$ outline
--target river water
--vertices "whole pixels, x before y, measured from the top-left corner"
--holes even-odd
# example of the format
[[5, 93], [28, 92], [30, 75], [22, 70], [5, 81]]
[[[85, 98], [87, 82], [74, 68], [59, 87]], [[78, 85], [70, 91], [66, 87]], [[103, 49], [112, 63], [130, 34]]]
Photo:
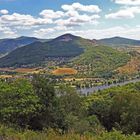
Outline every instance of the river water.
[[133, 79], [135, 80], [131, 80], [119, 83], [109, 85], [105, 85], [97, 86], [89, 88], [81, 88], [76, 90], [82, 95], [85, 95], [86, 96], [98, 91], [101, 90], [107, 89], [113, 87], [125, 85], [129, 83], [133, 83], [140, 82], [140, 79]]

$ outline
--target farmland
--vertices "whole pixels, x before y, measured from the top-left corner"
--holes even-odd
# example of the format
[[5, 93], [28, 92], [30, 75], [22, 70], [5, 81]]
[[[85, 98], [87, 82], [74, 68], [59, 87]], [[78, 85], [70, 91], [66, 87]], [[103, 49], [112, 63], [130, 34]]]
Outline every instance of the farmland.
[[0, 68], [0, 71], [7, 72], [11, 72], [24, 73], [38, 73], [39, 71], [39, 69], [37, 68], [14, 68], [16, 69], [12, 68]]
[[117, 71], [121, 74], [132, 74], [138, 72], [140, 69], [140, 59], [136, 57], [134, 58], [132, 58], [127, 64], [123, 66], [118, 68]]
[[54, 70], [53, 69], [52, 74], [57, 75], [74, 75], [78, 73], [78, 71], [72, 68], [59, 68]]

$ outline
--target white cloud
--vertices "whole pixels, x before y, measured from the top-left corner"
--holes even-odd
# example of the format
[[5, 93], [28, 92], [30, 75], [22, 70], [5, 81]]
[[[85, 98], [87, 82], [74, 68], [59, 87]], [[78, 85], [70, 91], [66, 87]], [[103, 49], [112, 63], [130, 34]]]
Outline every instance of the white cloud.
[[1, 32], [0, 37], [4, 37], [2, 38], [7, 37], [17, 37], [17, 36], [16, 32], [11, 29], [8, 27], [3, 27], [1, 24], [0, 27], [0, 34]]
[[79, 15], [80, 14], [76, 11], [72, 10], [68, 11], [65, 13], [65, 16], [70, 17], [74, 17]]
[[39, 14], [45, 18], [52, 19], [59, 18], [65, 15], [64, 14], [62, 11], [56, 11], [56, 12], [52, 10], [44, 10]]
[[48, 29], [43, 29], [37, 32], [36, 37], [40, 37], [41, 36], [43, 38], [53, 38], [66, 33], [69, 33], [79, 36], [90, 39], [99, 39], [113, 37], [117, 36], [124, 37], [128, 38], [137, 39], [139, 40], [140, 38], [139, 34], [140, 30], [140, 27], [138, 26], [134, 27], [134, 28], [118, 26], [116, 26], [114, 27], [107, 28], [101, 29], [96, 29], [80, 30], [69, 29], [63, 30], [63, 29], [59, 31], [60, 30], [53, 29], [52, 31], [51, 27], [48, 31]]
[[0, 32], [1, 30], [0, 37], [6, 37], [4, 36], [10, 37], [17, 36], [17, 34], [27, 33], [27, 35], [33, 35], [37, 37], [43, 37], [45, 38], [49, 36], [50, 38], [50, 34], [57, 34], [69, 31], [76, 30], [78, 25], [78, 28], [80, 28], [93, 25], [97, 25], [98, 24], [98, 20], [100, 17], [98, 13], [102, 10], [96, 5], [83, 5], [79, 3], [74, 3], [70, 5], [62, 5], [61, 10], [59, 11], [55, 11], [51, 9], [45, 9], [40, 12], [36, 17], [29, 14], [25, 14], [15, 13], [9, 14], [8, 12], [4, 11], [2, 15], [0, 15], [0, 28], [1, 26]]
[[125, 5], [140, 5], [140, 0], [113, 0], [115, 3]]
[[71, 5], [62, 5], [62, 7], [61, 8], [66, 11], [80, 11], [94, 13], [98, 13], [102, 10], [96, 5], [83, 5], [79, 3], [74, 3]]
[[114, 13], [111, 13], [104, 16], [108, 19], [119, 19], [130, 18], [134, 18], [135, 16], [135, 14], [139, 14], [140, 12], [140, 7], [128, 7], [124, 9], [122, 9]]
[[[99, 17], [99, 15], [94, 14], [97, 13], [101, 11], [101, 9], [96, 5], [83, 5], [79, 3], [74, 3], [70, 5], [63, 5], [61, 11], [55, 11], [51, 9], [46, 9], [40, 12], [38, 17], [34, 17], [34, 16], [28, 14], [24, 14], [16, 13], [8, 14], [8, 11], [3, 11], [3, 15], [0, 16], [0, 24], [1, 24], [6, 27], [19, 30], [30, 30], [34, 28], [42, 28], [42, 26], [47, 26], [51, 24], [51, 25], [56, 26], [60, 26], [60, 28], [66, 28], [71, 27], [80, 26], [86, 23], [87, 23], [97, 24], [97, 20]], [[81, 14], [81, 11], [84, 11], [85, 14]], [[70, 7], [67, 9], [66, 11], [66, 7]]]
[[55, 21], [56, 24], [60, 26], [64, 26], [68, 27], [79, 26], [83, 25], [87, 23], [90, 24], [91, 22], [94, 26], [94, 23], [97, 24], [97, 19], [101, 18], [100, 17], [99, 15], [91, 15], [91, 16], [86, 14], [82, 15], [76, 14], [74, 17], [74, 15], [67, 19], [60, 19]]
[[42, 37], [40, 38], [45, 38], [49, 36], [50, 38], [50, 34], [55, 33], [56, 35], [56, 31], [58, 33], [62, 31], [62, 32], [70, 30], [72, 30], [72, 28], [68, 28], [64, 26], [54, 26], [56, 27], [48, 28], [42, 28], [34, 31], [33, 34], [34, 36], [39, 38]]
[[94, 39], [99, 39], [112, 37], [117, 36], [124, 37], [128, 38], [137, 39], [139, 40], [140, 38], [139, 34], [140, 30], [140, 27], [133, 27], [135, 28], [125, 27], [117, 26], [115, 27], [108, 28], [102, 29], [92, 29], [84, 31], [71, 31], [71, 33], [87, 38]]
[[3, 10], [0, 10], [0, 14], [4, 14], [4, 15], [9, 13], [9, 11], [5, 9], [1, 9]]
[[0, 23], [6, 26], [11, 26], [9, 27], [14, 26], [16, 27], [14, 28], [25, 27], [25, 29], [28, 27], [30, 27], [30, 29], [35, 26], [47, 24], [51, 24], [52, 23], [52, 19], [36, 18], [34, 18], [34, 17], [30, 15], [26, 15], [17, 13], [13, 13], [12, 15], [2, 15], [0, 18]]
[[47, 29], [43, 29], [35, 30], [33, 34], [34, 34], [35, 38], [36, 37], [42, 38], [47, 37], [45, 36], [55, 31], [53, 28], [49, 28]]

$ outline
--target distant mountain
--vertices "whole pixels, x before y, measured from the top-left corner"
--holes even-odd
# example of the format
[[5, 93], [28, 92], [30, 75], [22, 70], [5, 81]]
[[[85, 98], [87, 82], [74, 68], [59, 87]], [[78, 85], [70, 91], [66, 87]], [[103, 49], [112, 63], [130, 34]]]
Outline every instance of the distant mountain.
[[28, 37], [22, 36], [22, 37], [11, 39], [0, 39], [0, 54], [5, 54], [10, 52], [16, 49], [17, 48], [27, 45], [39, 40], [39, 39], [32, 37]]
[[49, 60], [50, 61], [54, 60], [55, 57], [58, 61], [63, 59], [70, 60], [70, 62], [65, 64], [71, 67], [76, 68], [78, 71], [79, 76], [82, 75], [91, 77], [94, 76], [102, 77], [106, 76], [110, 76], [114, 70], [121, 66], [125, 65], [129, 60], [129, 56], [126, 52], [121, 52], [108, 46], [98, 45], [95, 40], [93, 41], [69, 34], [65, 34], [65, 35], [60, 36], [47, 42], [35, 42], [26, 46], [18, 48], [13, 51], [7, 55], [1, 58], [0, 59], [0, 67], [13, 67], [32, 66], [39, 65], [43, 63], [47, 64]]
[[82, 46], [79, 42], [82, 42], [79, 40], [87, 40], [80, 37], [74, 36], [70, 34], [66, 34], [47, 42], [35, 42], [23, 47], [18, 48], [13, 51], [4, 57], [0, 59], [0, 67], [3, 67], [16, 66], [14, 65], [19, 66], [31, 64], [37, 64], [42, 62], [45, 61], [46, 58], [51, 57], [74, 57], [79, 55], [83, 53], [84, 52], [84, 48]]
[[128, 39], [129, 38], [117, 37], [113, 37], [111, 38], [107, 38], [99, 40], [97, 40], [98, 45], [99, 44], [110, 45], [116, 46], [118, 45], [125, 46], [140, 46], [140, 40]]

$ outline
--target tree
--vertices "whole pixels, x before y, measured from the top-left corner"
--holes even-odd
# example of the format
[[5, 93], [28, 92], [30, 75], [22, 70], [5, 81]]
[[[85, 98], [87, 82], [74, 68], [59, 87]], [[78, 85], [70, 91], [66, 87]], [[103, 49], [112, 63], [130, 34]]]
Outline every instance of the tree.
[[97, 117], [100, 121], [102, 125], [106, 127], [106, 129], [110, 130], [112, 127], [112, 123], [111, 123], [112, 121], [110, 117], [110, 110], [112, 103], [111, 98], [109, 96], [95, 95], [95, 96], [92, 101], [91, 106], [90, 104], [88, 111], [90, 116], [91, 115], [96, 115]]
[[55, 107], [56, 96], [55, 93], [54, 87], [52, 83], [49, 79], [44, 76], [40, 75], [35, 75], [33, 78], [32, 82], [34, 91], [37, 96], [38, 96], [40, 103], [42, 107], [40, 111], [38, 112], [38, 116], [33, 117], [30, 123], [30, 125], [31, 125], [33, 129], [43, 129], [44, 127], [46, 128], [53, 127], [54, 120], [53, 113], [54, 113], [53, 111]]
[[[62, 129], [63, 133], [65, 132], [72, 131], [80, 133], [83, 133], [89, 129], [90, 125], [86, 118], [87, 118], [86, 108], [84, 107], [83, 102], [83, 98], [80, 97], [76, 91], [76, 90], [70, 87], [62, 85], [58, 90], [58, 95], [60, 96], [57, 96], [57, 104], [55, 112], [55, 121], [57, 125], [58, 128]], [[79, 127], [80, 126], [82, 127]]]
[[131, 133], [136, 132], [138, 135], [140, 132], [140, 93], [134, 92], [136, 93], [127, 93], [127, 90], [126, 93], [118, 94], [113, 98], [113, 102], [112, 106], [111, 111], [114, 121], [114, 122], [118, 124], [120, 129], [124, 132], [127, 133]]
[[130, 134], [134, 132], [137, 134], [140, 134], [140, 89], [140, 83], [132, 83], [124, 86], [120, 86], [111, 88], [103, 91], [101, 91], [89, 97], [87, 101], [91, 101], [90, 102], [88, 106], [90, 116], [91, 115], [96, 115], [99, 120], [104, 127], [108, 130], [112, 130], [114, 128], [119, 130], [126, 134]]
[[38, 110], [40, 110], [41, 106], [38, 98], [35, 94], [33, 90], [32, 84], [27, 80], [23, 79], [19, 79], [12, 82], [0, 82], [0, 121], [1, 123], [12, 124], [17, 125], [21, 127], [25, 127], [29, 124], [30, 120], [31, 117], [36, 115]]

